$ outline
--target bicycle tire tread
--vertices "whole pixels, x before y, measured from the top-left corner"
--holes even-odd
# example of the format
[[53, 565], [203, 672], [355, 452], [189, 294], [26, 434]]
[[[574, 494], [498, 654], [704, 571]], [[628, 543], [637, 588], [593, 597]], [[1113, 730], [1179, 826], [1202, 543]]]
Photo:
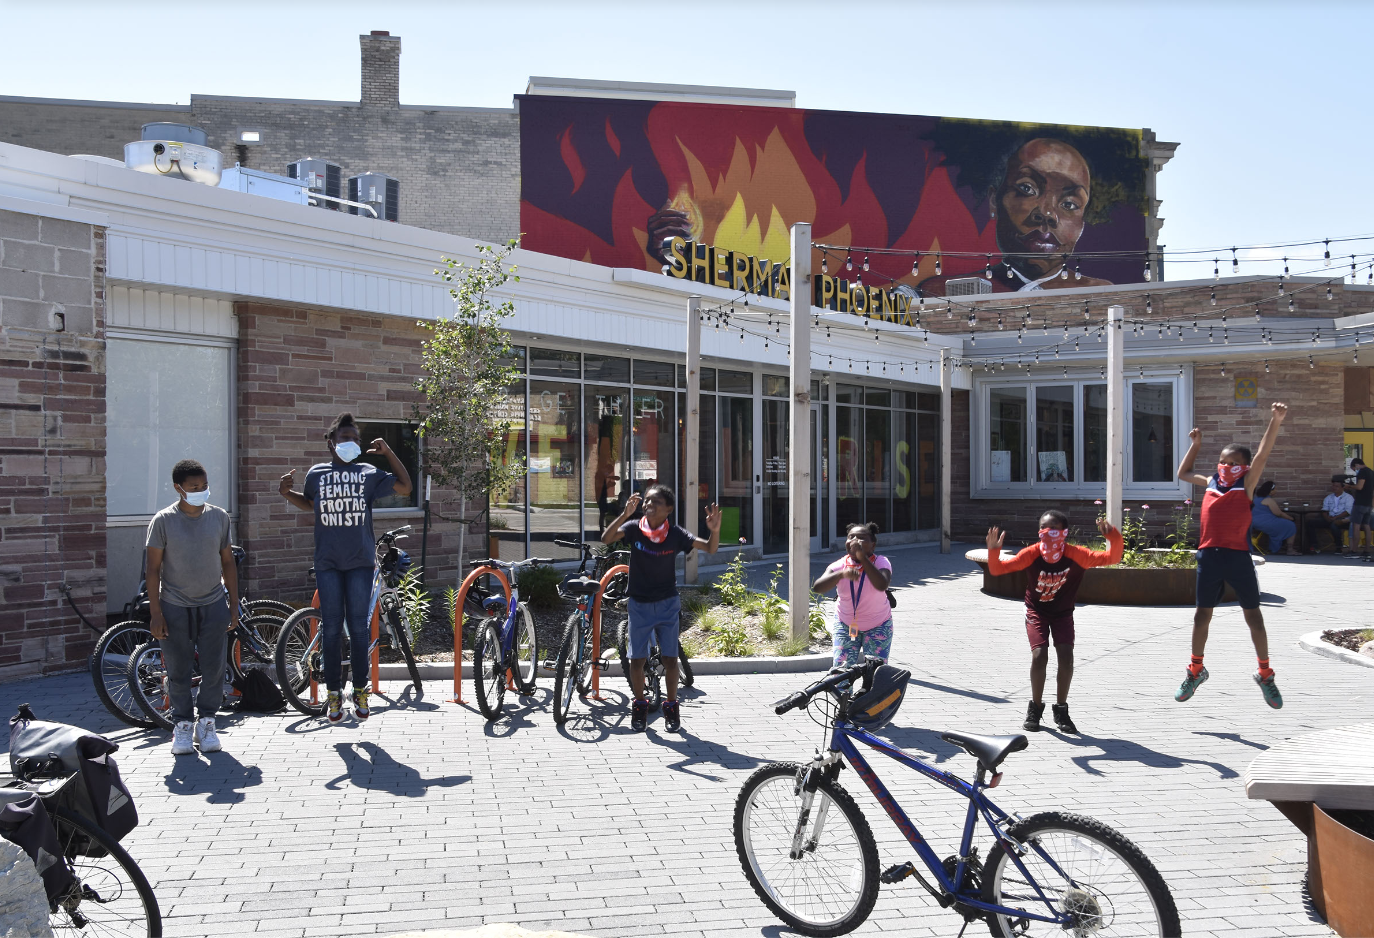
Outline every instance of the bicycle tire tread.
[[150, 883], [134, 859], [117, 841], [90, 819], [62, 807], [54, 806], [47, 809], [53, 819], [75, 827], [84, 835], [99, 844], [128, 874], [143, 903], [148, 919], [148, 938], [159, 938], [163, 935], [160, 909]]

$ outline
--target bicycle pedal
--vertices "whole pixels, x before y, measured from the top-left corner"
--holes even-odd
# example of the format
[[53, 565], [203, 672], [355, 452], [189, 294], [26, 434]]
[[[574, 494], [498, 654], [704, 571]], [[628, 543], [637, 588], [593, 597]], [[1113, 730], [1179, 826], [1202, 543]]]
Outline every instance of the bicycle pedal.
[[891, 867], [880, 875], [880, 882], [887, 884], [894, 884], [914, 874], [915, 870], [914, 863], [908, 862]]

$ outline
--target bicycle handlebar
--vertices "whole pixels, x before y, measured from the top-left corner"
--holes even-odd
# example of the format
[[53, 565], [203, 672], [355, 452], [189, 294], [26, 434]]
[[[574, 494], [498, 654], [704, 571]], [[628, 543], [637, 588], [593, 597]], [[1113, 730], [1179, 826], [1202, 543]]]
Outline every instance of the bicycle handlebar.
[[781, 715], [791, 710], [805, 706], [819, 693], [832, 691], [841, 684], [864, 676], [883, 662], [879, 659], [870, 657], [863, 663], [835, 672], [806, 688], [774, 703], [775, 714]]
[[551, 558], [545, 558], [533, 557], [518, 561], [506, 561], [494, 558], [488, 558], [477, 562], [475, 567], [488, 566], [503, 568], [514, 569], [525, 566], [539, 564], [551, 564], [555, 561]]
[[407, 524], [399, 528], [386, 532], [379, 538], [379, 542], [396, 539], [399, 536], [403, 535], [403, 533], [411, 530], [412, 526]]

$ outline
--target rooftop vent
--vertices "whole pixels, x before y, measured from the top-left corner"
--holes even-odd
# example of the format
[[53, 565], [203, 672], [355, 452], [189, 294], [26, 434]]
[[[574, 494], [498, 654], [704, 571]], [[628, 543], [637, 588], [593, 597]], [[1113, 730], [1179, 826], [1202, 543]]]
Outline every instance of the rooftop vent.
[[125, 145], [124, 151], [126, 167], [142, 172], [186, 180], [212, 186], [218, 185], [221, 177], [222, 153], [207, 146], [207, 136], [204, 130], [185, 124], [155, 122], [142, 125], [142, 139]]
[[967, 277], [965, 278], [953, 278], [946, 281], [946, 297], [989, 294], [993, 292], [992, 283], [983, 277]]
[[312, 197], [321, 196], [325, 198], [314, 198], [313, 203], [320, 207], [337, 211], [341, 209], [340, 200], [342, 196], [342, 170], [341, 165], [317, 158], [304, 158], [288, 164], [288, 178], [300, 180], [308, 190]]
[[[381, 173], [367, 172], [348, 178], [348, 200], [371, 207], [376, 213], [376, 217], [389, 221], [398, 222], [399, 183], [397, 179]], [[349, 207], [351, 214], [367, 214], [356, 207]]]

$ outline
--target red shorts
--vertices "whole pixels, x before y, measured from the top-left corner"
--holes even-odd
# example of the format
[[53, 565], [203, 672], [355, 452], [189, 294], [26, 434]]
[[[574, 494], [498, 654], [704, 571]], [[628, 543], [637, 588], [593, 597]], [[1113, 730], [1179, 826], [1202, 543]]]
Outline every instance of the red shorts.
[[1052, 637], [1054, 646], [1070, 646], [1074, 644], [1075, 636], [1074, 621], [1072, 615], [1052, 618], [1043, 617], [1033, 611], [1027, 611], [1025, 624], [1027, 635], [1032, 649], [1049, 645]]

